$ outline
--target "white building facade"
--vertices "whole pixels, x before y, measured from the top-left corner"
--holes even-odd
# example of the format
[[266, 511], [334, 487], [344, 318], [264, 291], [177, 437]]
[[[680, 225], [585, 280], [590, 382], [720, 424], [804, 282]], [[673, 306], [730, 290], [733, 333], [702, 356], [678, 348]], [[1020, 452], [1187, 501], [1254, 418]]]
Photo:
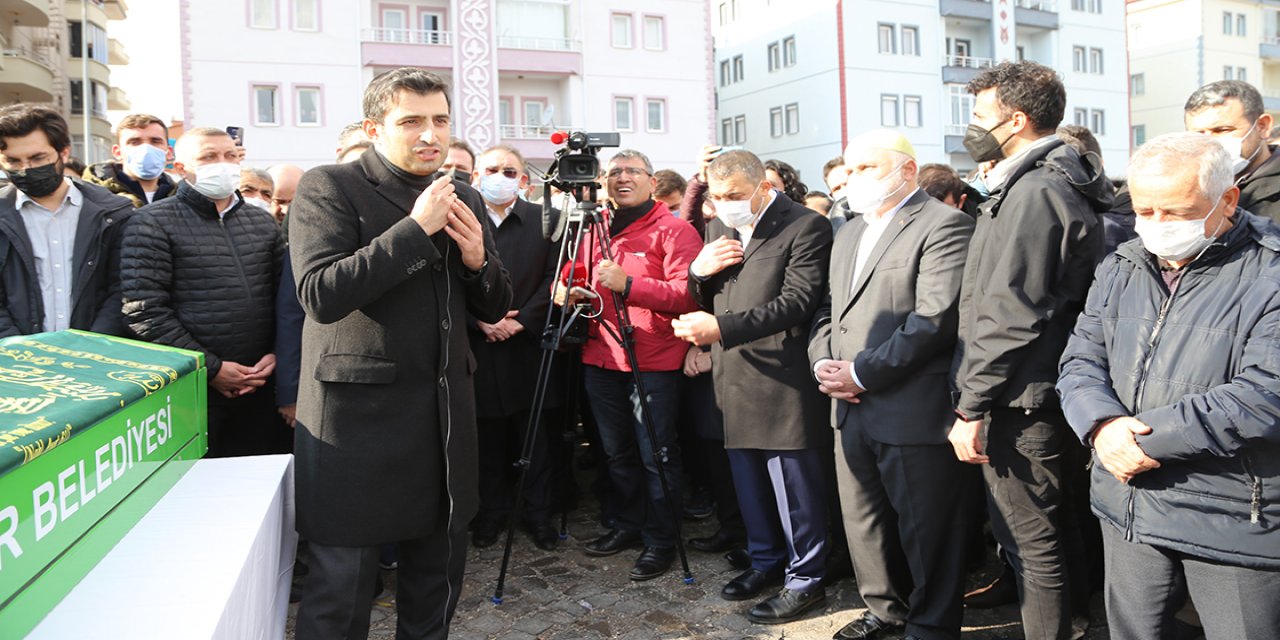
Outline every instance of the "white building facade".
[[362, 88], [378, 73], [401, 66], [422, 66], [443, 75], [451, 84], [455, 134], [479, 150], [499, 142], [520, 148], [534, 166], [544, 170], [555, 149], [548, 139], [557, 128], [621, 132], [623, 145], [647, 152], [657, 166], [692, 172], [698, 147], [713, 137], [713, 96], [707, 89], [711, 37], [705, 2], [698, 0], [652, 0], [646, 3], [588, 0], [248, 0], [234, 9], [206, 0], [182, 0], [183, 76], [187, 126], [244, 126], [248, 162], [258, 165], [288, 162], [308, 167], [332, 161], [338, 131], [361, 117]]
[[964, 85], [982, 70], [1003, 59], [1030, 59], [1059, 70], [1067, 90], [1068, 104], [1063, 122], [1087, 125], [1100, 140], [1109, 174], [1122, 175], [1129, 152], [1124, 0], [792, 0], [713, 0], [717, 99], [717, 136], [722, 144], [744, 145], [764, 158], [778, 158], [795, 166], [809, 187], [825, 190], [820, 167], [841, 152], [847, 139], [873, 127], [900, 129], [913, 143], [920, 162], [941, 162], [963, 169], [974, 166], [961, 142], [973, 105]]

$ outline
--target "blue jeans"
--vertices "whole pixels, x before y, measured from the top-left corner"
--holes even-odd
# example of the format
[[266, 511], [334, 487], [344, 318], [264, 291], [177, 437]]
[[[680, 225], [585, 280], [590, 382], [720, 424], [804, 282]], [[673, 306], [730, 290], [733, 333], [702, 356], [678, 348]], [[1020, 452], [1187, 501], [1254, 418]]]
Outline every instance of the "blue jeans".
[[640, 401], [631, 372], [615, 371], [592, 366], [584, 366], [584, 382], [592, 413], [597, 423], [616, 499], [616, 529], [623, 531], [641, 531], [645, 546], [670, 548], [676, 545], [681, 505], [681, 461], [677, 438], [678, 385], [681, 373], [677, 372], [641, 372], [640, 376], [646, 393], [657, 447], [666, 449], [664, 464], [671, 502], [665, 498], [653, 453], [655, 449], [641, 416]]

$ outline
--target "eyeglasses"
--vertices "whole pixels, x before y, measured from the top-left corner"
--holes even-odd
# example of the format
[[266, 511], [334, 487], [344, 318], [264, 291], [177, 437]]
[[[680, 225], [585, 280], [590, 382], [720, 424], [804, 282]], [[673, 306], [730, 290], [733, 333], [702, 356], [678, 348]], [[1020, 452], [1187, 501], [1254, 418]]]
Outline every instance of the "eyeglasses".
[[615, 179], [619, 177], [624, 173], [632, 177], [649, 176], [649, 172], [644, 169], [635, 167], [622, 167], [610, 170], [606, 175], [610, 179]]
[[517, 169], [508, 167], [506, 168], [500, 169], [496, 167], [487, 167], [485, 170], [487, 175], [492, 175], [501, 172], [504, 177], [510, 179], [515, 179], [520, 175]]

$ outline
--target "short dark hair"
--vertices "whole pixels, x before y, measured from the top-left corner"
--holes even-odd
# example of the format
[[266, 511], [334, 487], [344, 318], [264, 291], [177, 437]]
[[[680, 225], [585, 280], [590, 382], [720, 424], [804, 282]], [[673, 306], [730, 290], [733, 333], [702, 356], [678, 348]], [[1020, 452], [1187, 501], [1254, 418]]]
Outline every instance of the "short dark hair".
[[708, 178], [727, 179], [734, 175], [741, 174], [749, 181], [758, 182], [765, 179], [765, 166], [754, 153], [746, 150], [732, 150], [718, 154], [707, 167], [706, 174]]
[[1090, 152], [1101, 158], [1102, 150], [1099, 142], [1088, 128], [1080, 125], [1071, 124], [1060, 126], [1056, 131], [1057, 136], [1083, 156]]
[[451, 105], [449, 91], [449, 84], [440, 76], [427, 70], [415, 67], [402, 67], [383, 73], [374, 78], [366, 88], [363, 97], [363, 117], [380, 123], [394, 105], [400, 91], [408, 91], [421, 95], [425, 95], [439, 92], [444, 95], [447, 105]]
[[[472, 165], [474, 166], [477, 155], [469, 144], [464, 140], [457, 138], [453, 138], [449, 144], [449, 148], [454, 149], [458, 149], [466, 153], [471, 159]], [[516, 155], [520, 158], [522, 163], [524, 162], [523, 155], [517, 151]], [[507, 147], [509, 148], [514, 151], [514, 147]]]
[[65, 163], [65, 168], [73, 173], [78, 177], [84, 174], [86, 167], [85, 162], [78, 158], [71, 155]]
[[120, 135], [126, 129], [140, 130], [148, 127], [155, 123], [162, 127], [167, 142], [169, 135], [169, 129], [167, 124], [156, 115], [140, 114], [130, 114], [121, 120], [116, 129], [116, 138], [118, 142]]
[[683, 195], [687, 187], [687, 182], [678, 172], [668, 169], [663, 169], [655, 172], [656, 186], [654, 192], [655, 195], [664, 196], [671, 193], [679, 193]]
[[805, 194], [808, 190], [807, 186], [801, 181], [797, 170], [789, 164], [772, 158], [764, 163], [765, 170], [773, 170], [783, 180], [784, 194], [794, 201], [802, 202]]
[[822, 170], [822, 179], [825, 181], [827, 175], [834, 169], [845, 165], [843, 156], [836, 156], [825, 163]]
[[937, 163], [931, 163], [921, 166], [917, 179], [918, 186], [931, 196], [940, 201], [945, 200], [948, 195], [957, 203], [965, 192], [966, 184], [952, 167]]
[[1061, 79], [1052, 68], [1030, 61], [1009, 62], [1005, 61], [978, 74], [965, 88], [973, 95], [992, 88], [996, 88], [996, 97], [1003, 110], [1002, 115], [1005, 119], [1014, 112], [1022, 112], [1028, 117], [1035, 132], [1044, 133], [1056, 129], [1063, 119], [1066, 102], [1066, 91]]
[[812, 198], [818, 198], [823, 200], [828, 208], [833, 204], [833, 200], [831, 196], [825, 192], [813, 190], [815, 191], [810, 191], [804, 194], [804, 202]]
[[1233, 98], [1239, 100], [1242, 104], [1245, 116], [1251, 120], [1257, 120], [1265, 111], [1263, 100], [1259, 91], [1252, 85], [1246, 82], [1238, 80], [1222, 80], [1205, 85], [1193, 92], [1184, 105], [1184, 114], [1192, 114], [1212, 106], [1218, 106], [1224, 104], [1227, 99]]
[[0, 109], [0, 152], [8, 147], [5, 138], [19, 138], [29, 135], [38, 129], [43, 131], [51, 145], [58, 153], [72, 146], [67, 121], [58, 111], [48, 107], [20, 103]]

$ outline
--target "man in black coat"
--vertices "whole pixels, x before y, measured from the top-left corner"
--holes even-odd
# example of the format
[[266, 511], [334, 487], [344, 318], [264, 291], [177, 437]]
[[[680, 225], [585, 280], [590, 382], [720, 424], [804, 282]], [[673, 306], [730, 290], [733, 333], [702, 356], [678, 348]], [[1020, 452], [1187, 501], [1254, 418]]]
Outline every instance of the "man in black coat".
[[1269, 134], [1274, 122], [1273, 116], [1266, 111], [1263, 99], [1257, 88], [1242, 80], [1224, 80], [1208, 84], [1198, 89], [1189, 97], [1184, 106], [1184, 120], [1187, 130], [1210, 135], [1224, 146], [1232, 158], [1236, 184], [1241, 189], [1240, 206], [1250, 212], [1280, 221], [1280, 154], [1275, 146], [1267, 144]]
[[186, 132], [175, 147], [175, 167], [186, 176], [173, 196], [138, 209], [128, 227], [123, 242], [121, 273], [124, 315], [129, 326], [142, 340], [204, 352], [212, 392], [208, 396], [209, 456], [216, 457], [288, 452], [290, 435], [274, 408], [274, 303], [283, 246], [277, 224], [265, 210], [244, 203], [236, 188], [239, 182], [239, 154], [231, 137], [220, 129], [200, 128]]
[[974, 223], [968, 215], [931, 197], [916, 181], [917, 167], [911, 145], [900, 133], [878, 129], [854, 138], [845, 154], [851, 170], [845, 192], [860, 212], [835, 239], [828, 295], [816, 315], [809, 353], [820, 387], [831, 398], [841, 510], [860, 595], [868, 610], [834, 635], [837, 640], [854, 640], [904, 632], [911, 638], [959, 638], [964, 555], [958, 551], [957, 532], [964, 531], [964, 465], [957, 461], [946, 436], [953, 417], [948, 379], [955, 338], [960, 281]]
[[0, 165], [14, 182], [0, 189], [0, 320], [0, 337], [76, 328], [111, 335], [127, 335], [122, 320], [119, 275], [121, 236], [132, 211], [130, 202], [99, 187], [63, 178], [63, 166], [70, 155], [71, 142], [66, 122], [59, 113], [49, 108], [20, 104], [0, 110]]
[[[468, 324], [471, 346], [478, 363], [475, 381], [479, 446], [480, 508], [473, 526], [473, 544], [483, 548], [495, 543], [512, 510], [519, 468], [513, 466], [524, 446], [542, 355], [541, 336], [550, 306], [550, 296], [557, 258], [556, 246], [543, 237], [541, 227], [542, 208], [517, 197], [528, 181], [523, 154], [506, 145], [492, 147], [477, 156], [472, 180], [485, 202], [485, 212], [493, 224], [497, 251], [504, 263], [511, 265], [512, 305], [505, 318], [493, 324], [476, 319]], [[550, 504], [549, 426], [544, 419], [535, 435], [527, 469], [521, 516], [536, 545], [545, 550], [554, 549], [559, 536], [548, 520]], [[550, 409], [558, 404], [556, 387], [548, 388], [543, 409]]]
[[379, 545], [398, 541], [397, 638], [445, 638], [460, 591], [466, 551], [466, 527], [477, 510], [477, 454], [473, 376], [477, 365], [466, 338], [467, 313], [484, 322], [498, 323], [510, 308], [511, 288], [494, 246], [478, 194], [466, 184], [439, 173], [450, 137], [449, 87], [439, 76], [418, 68], [400, 68], [380, 75], [365, 89], [363, 123], [375, 147], [353, 163], [318, 167], [304, 174], [291, 208], [290, 242], [299, 299], [306, 313], [295, 439], [298, 532], [310, 541], [311, 563], [297, 625], [299, 638], [367, 637]]
[[[948, 437], [959, 460], [983, 465], [993, 531], [1017, 577], [1024, 633], [1029, 640], [1065, 638], [1071, 629], [1067, 556], [1082, 554], [1079, 528], [1065, 519], [1075, 514], [1063, 509], [1084, 468], [1083, 452], [1071, 437], [1054, 391], [1058, 361], [1103, 252], [1103, 230], [1100, 214], [1112, 205], [1113, 189], [1097, 162], [1082, 156], [1054, 135], [1066, 107], [1065, 89], [1053, 69], [1031, 62], [1003, 63], [978, 75], [967, 88], [976, 95], [973, 118], [964, 143], [976, 162], [1000, 161], [984, 177], [991, 197], [982, 204], [965, 266], [960, 303], [957, 353], [953, 365], [957, 390], [957, 418]], [[985, 446], [980, 434], [989, 419]]]
[[726, 600], [752, 599], [780, 582], [785, 588], [751, 608], [747, 617], [760, 624], [776, 624], [796, 619], [826, 601], [824, 588], [827, 524], [824, 460], [831, 445], [824, 400], [809, 374], [807, 351], [810, 327], [824, 292], [832, 240], [831, 225], [826, 219], [769, 187], [763, 163], [749, 151], [731, 151], [720, 154], [707, 168], [707, 202], [715, 207], [717, 217], [708, 224], [708, 236], [718, 238], [705, 246], [690, 268], [689, 288], [702, 310], [683, 315], [672, 325], [676, 335], [698, 345], [712, 345], [714, 391], [724, 419], [725, 443], [746, 530], [752, 568], [730, 581], [721, 591]]

